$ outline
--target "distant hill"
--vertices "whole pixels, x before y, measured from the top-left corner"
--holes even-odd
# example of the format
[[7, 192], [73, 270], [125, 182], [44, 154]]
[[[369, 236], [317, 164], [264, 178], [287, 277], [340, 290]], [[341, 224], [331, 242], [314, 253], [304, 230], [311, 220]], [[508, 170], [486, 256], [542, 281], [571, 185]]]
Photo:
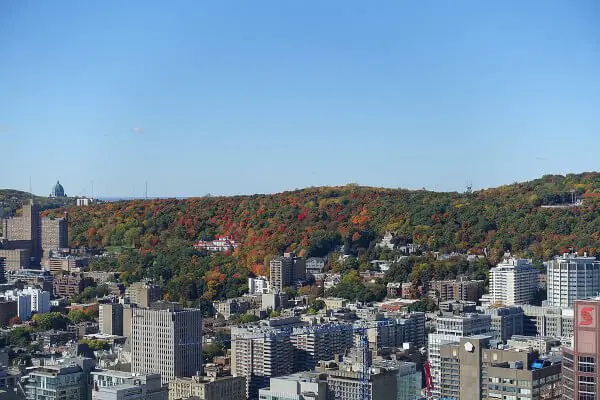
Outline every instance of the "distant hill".
[[[31, 193], [10, 189], [0, 189], [0, 217], [9, 217], [15, 215], [16, 210], [20, 208], [24, 201], [29, 201], [32, 197]], [[75, 198], [51, 198], [34, 195], [33, 196], [34, 201], [39, 205], [41, 210], [44, 210], [56, 208], [67, 207], [75, 204]]]
[[[73, 245], [84, 245], [94, 247], [119, 246], [134, 246], [146, 254], [176, 241], [190, 244], [199, 239], [209, 239], [217, 235], [230, 235], [242, 243], [235, 255], [240, 262], [248, 267], [263, 263], [270, 257], [286, 250], [293, 250], [310, 255], [323, 255], [342, 243], [348, 251], [357, 252], [368, 248], [387, 231], [395, 232], [398, 243], [409, 242], [420, 244], [424, 249], [443, 252], [460, 251], [483, 252], [485, 248], [493, 261], [506, 251], [545, 260], [571, 247], [597, 253], [600, 249], [600, 172], [564, 175], [548, 175], [536, 180], [467, 193], [441, 193], [422, 190], [387, 189], [349, 185], [341, 187], [316, 187], [270, 195], [121, 201], [79, 208], [70, 208], [70, 239]], [[550, 208], [541, 207], [545, 205], [568, 204], [574, 195], [585, 200], [579, 206]]]

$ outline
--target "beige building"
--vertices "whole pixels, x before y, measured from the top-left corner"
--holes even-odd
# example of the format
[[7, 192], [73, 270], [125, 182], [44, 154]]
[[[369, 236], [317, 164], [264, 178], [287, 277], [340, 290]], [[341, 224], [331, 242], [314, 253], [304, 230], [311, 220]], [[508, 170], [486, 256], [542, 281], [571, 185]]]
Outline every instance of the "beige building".
[[41, 246], [44, 256], [47, 257], [50, 250], [59, 249], [68, 247], [68, 235], [67, 218], [65, 213], [65, 218], [52, 218], [46, 217], [41, 219]]
[[169, 400], [186, 400], [192, 398], [196, 400], [246, 400], [246, 379], [243, 377], [231, 377], [233, 376], [220, 377], [192, 376], [194, 377], [176, 378], [169, 383]]
[[99, 304], [99, 329], [100, 333], [105, 334], [112, 335], [116, 335], [123, 336], [123, 323], [124, 319], [123, 312], [123, 304]]
[[132, 308], [131, 331], [132, 372], [145, 374], [150, 373], [161, 373], [162, 383], [168, 383], [176, 377], [189, 377], [202, 373], [203, 356], [202, 351], [202, 312], [198, 309], [184, 309], [176, 303], [154, 303], [151, 308]]
[[158, 301], [162, 299], [163, 293], [162, 289], [160, 286], [149, 281], [144, 281], [140, 282], [136, 282], [132, 284], [126, 288], [125, 295], [129, 297], [130, 303], [135, 304], [139, 307], [144, 308], [149, 307], [152, 302]]
[[0, 249], [0, 258], [4, 259], [3, 263], [6, 271], [15, 271], [21, 269], [28, 269], [30, 266], [30, 257], [31, 253], [30, 249]]
[[457, 280], [429, 281], [429, 292], [430, 296], [437, 298], [440, 302], [453, 300], [472, 301], [477, 301], [483, 293], [485, 282], [482, 280], [469, 280], [462, 278]]
[[531, 349], [515, 348], [505, 348], [501, 349], [493, 348], [490, 344], [490, 336], [482, 335], [460, 338], [457, 342], [441, 346], [440, 352], [442, 361], [441, 376], [441, 397], [467, 400], [478, 399], [486, 400], [491, 399], [508, 399], [557, 400], [561, 398], [561, 360], [559, 356], [547, 356], [541, 355]]
[[3, 229], [2, 230], [5, 239], [9, 241], [27, 241], [26, 247], [31, 253], [31, 255], [38, 263], [41, 259], [41, 241], [40, 239], [41, 225], [38, 206], [34, 204], [33, 200], [23, 203], [21, 215], [7, 219], [1, 220]]

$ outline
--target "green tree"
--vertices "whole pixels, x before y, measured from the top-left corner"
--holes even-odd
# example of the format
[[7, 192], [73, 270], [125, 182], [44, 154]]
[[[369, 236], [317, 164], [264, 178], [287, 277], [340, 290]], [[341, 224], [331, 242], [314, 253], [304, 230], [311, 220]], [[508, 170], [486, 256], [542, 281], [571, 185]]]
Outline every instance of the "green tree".
[[35, 314], [32, 318], [35, 323], [38, 330], [62, 330], [66, 328], [70, 320], [62, 314], [58, 312], [51, 312], [49, 313], [45, 313]]

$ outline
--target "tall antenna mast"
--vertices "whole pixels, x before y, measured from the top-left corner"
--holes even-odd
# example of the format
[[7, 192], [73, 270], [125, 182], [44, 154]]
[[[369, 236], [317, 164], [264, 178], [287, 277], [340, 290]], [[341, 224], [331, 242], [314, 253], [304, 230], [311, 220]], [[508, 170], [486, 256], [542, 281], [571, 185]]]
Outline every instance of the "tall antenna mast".
[[32, 180], [30, 175], [29, 177], [29, 192], [31, 196], [32, 201], [33, 199], [32, 184]]
[[148, 199], [148, 183], [146, 180], [145, 185], [145, 199]]
[[93, 200], [94, 196], [94, 182], [92, 179], [91, 184], [91, 197]]

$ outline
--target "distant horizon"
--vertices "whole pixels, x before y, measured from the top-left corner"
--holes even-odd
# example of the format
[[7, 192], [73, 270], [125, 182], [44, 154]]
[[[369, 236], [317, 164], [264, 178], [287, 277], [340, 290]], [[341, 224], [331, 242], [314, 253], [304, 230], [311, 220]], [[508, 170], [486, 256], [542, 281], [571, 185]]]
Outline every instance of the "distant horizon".
[[[169, 199], [177, 199], [200, 198], [209, 196], [214, 197], [227, 197], [242, 196], [265, 195], [272, 195], [300, 190], [304, 190], [312, 188], [329, 187], [343, 187], [353, 185], [370, 188], [381, 189], [404, 190], [414, 191], [425, 190], [430, 192], [443, 193], [461, 193], [465, 192], [467, 188], [467, 184], [460, 190], [453, 190], [447, 191], [430, 189], [426, 187], [418, 187], [414, 188], [402, 187], [389, 187], [364, 184], [353, 182], [339, 185], [330, 185], [308, 186], [290, 189], [284, 189], [272, 192], [256, 192], [229, 194], [208, 193], [189, 195], [178, 195], [174, 196], [166, 195], [154, 195], [150, 192], [147, 197], [143, 195], [139, 196], [118, 196], [110, 195], [92, 196], [88, 194], [74, 195], [70, 195], [67, 187], [65, 190], [69, 198], [75, 198], [88, 197], [108, 202], [134, 200]], [[509, 185], [530, 182], [534, 180], [543, 178], [545, 176], [557, 176], [578, 175], [592, 173], [600, 173], [600, 171], [588, 171], [561, 173], [547, 173], [527, 180], [515, 181], [482, 187], [472, 186], [472, 191], [477, 191], [491, 189]], [[24, 190], [13, 188], [5, 188], [0, 190], [17, 190], [22, 192], [31, 194], [28, 190]], [[34, 192], [33, 195], [40, 197], [50, 197], [47, 195], [42, 195]]]

